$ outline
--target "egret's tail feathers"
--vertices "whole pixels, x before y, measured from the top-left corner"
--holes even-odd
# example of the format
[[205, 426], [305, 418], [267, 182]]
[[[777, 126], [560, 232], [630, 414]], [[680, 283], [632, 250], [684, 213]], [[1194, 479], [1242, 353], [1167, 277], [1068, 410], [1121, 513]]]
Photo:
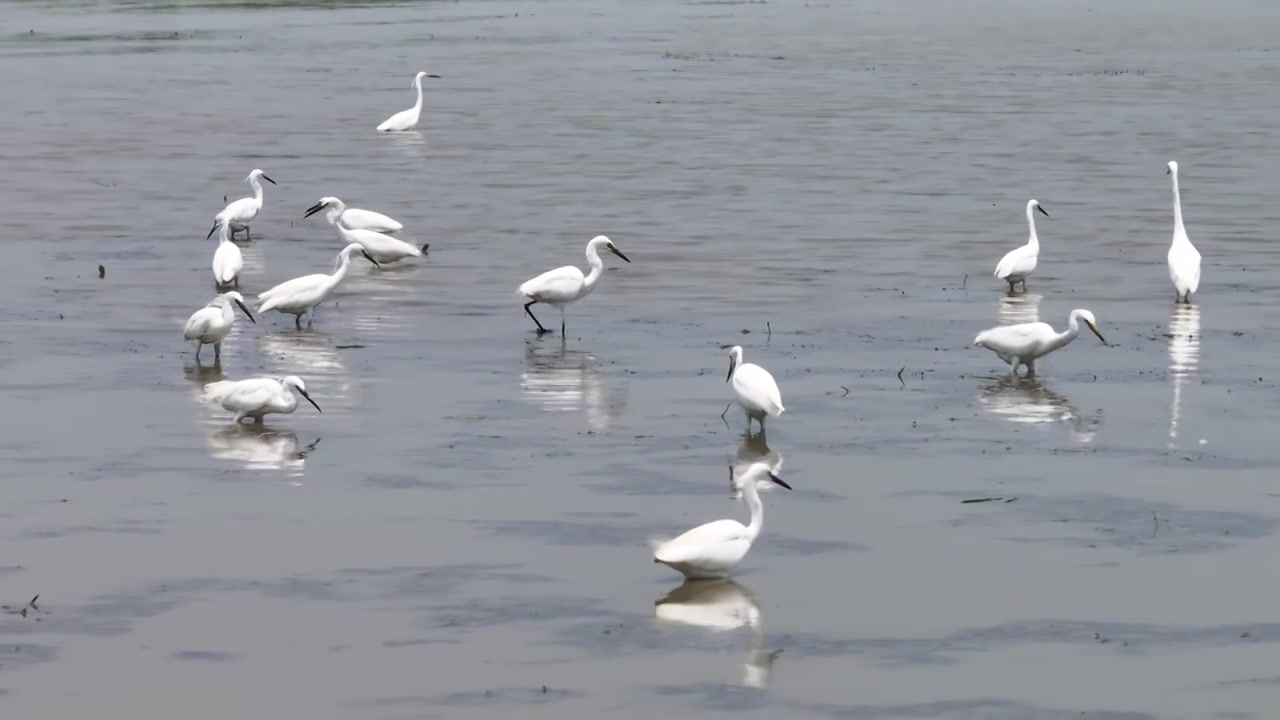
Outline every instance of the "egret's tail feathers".
[[648, 544], [654, 555], [655, 562], [662, 562], [660, 555], [663, 548], [671, 539], [671, 538], [659, 536], [655, 536], [648, 539]]
[[229, 389], [234, 385], [234, 381], [229, 381], [223, 380], [204, 385], [204, 400], [212, 402], [220, 401]]

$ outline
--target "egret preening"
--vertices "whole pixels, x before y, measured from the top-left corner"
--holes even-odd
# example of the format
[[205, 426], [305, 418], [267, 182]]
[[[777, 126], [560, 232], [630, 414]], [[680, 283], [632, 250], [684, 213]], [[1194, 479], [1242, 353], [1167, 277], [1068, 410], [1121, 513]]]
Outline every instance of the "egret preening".
[[777, 417], [785, 411], [778, 386], [772, 375], [766, 370], [758, 365], [742, 362], [743, 350], [741, 346], [734, 346], [729, 352], [730, 364], [726, 382], [731, 382], [738, 403], [747, 414], [747, 432], [750, 433], [750, 424], [752, 419], [758, 420], [762, 434], [765, 428], [764, 423], [766, 417]]
[[525, 311], [537, 326], [539, 335], [550, 332], [542, 326], [530, 308], [533, 304], [542, 303], [559, 308], [562, 316], [562, 337], [565, 332], [565, 306], [585, 297], [593, 291], [603, 272], [603, 263], [597, 251], [603, 247], [627, 262], [631, 262], [608, 237], [601, 235], [592, 239], [586, 246], [586, 257], [591, 270], [586, 276], [575, 266], [564, 266], [544, 273], [522, 284], [517, 292], [529, 300], [524, 306]]
[[326, 218], [333, 226], [342, 240], [347, 243], [360, 245], [371, 260], [378, 264], [389, 264], [408, 257], [421, 257], [429, 247], [424, 244], [420, 249], [400, 239], [368, 229], [352, 229], [345, 224], [346, 214], [333, 212], [333, 201], [341, 205], [341, 201], [334, 198], [322, 198], [318, 203], [307, 210], [303, 217], [308, 217], [328, 208]]
[[994, 276], [1009, 283], [1009, 292], [1013, 291], [1016, 284], [1021, 283], [1024, 291], [1027, 289], [1026, 280], [1037, 266], [1039, 247], [1033, 212], [1037, 209], [1048, 218], [1048, 213], [1041, 206], [1038, 200], [1032, 199], [1027, 203], [1026, 212], [1029, 229], [1029, 238], [1027, 243], [1007, 253], [996, 266]]
[[251, 240], [250, 225], [263, 206], [263, 190], [259, 178], [265, 179], [273, 184], [278, 184], [259, 169], [254, 169], [244, 180], [250, 184], [254, 191], [254, 196], [239, 199], [230, 203], [219, 213], [215, 217], [213, 226], [209, 232], [207, 238], [212, 236], [220, 224], [228, 224], [232, 238], [237, 231], [244, 231], [247, 240]]
[[301, 330], [301, 317], [308, 314], [308, 326], [314, 320], [314, 308], [324, 301], [345, 276], [349, 268], [351, 254], [358, 251], [377, 267], [378, 263], [358, 244], [352, 243], [344, 248], [338, 255], [336, 270], [331, 274], [312, 274], [287, 281], [259, 294], [257, 309], [260, 313], [275, 310], [282, 313], [295, 315], [295, 325]]
[[313, 214], [322, 210], [326, 210], [326, 218], [332, 225], [339, 221], [346, 227], [353, 230], [368, 230], [380, 233], [392, 234], [403, 229], [403, 224], [383, 214], [372, 211], [356, 208], [349, 208], [341, 199], [334, 197], [323, 197], [317, 204], [308, 209], [304, 217], [308, 217]]
[[216, 285], [221, 288], [233, 284], [239, 288], [238, 277], [244, 266], [243, 258], [240, 248], [231, 240], [229, 226], [224, 223], [219, 223], [220, 234], [219, 245], [215, 252], [212, 263], [212, 270]]
[[757, 487], [757, 482], [770, 481], [790, 490], [789, 485], [771, 472], [767, 463], [755, 463], [747, 471], [742, 480], [742, 493], [750, 512], [750, 523], [745, 526], [736, 520], [724, 519], [705, 524], [688, 531], [673, 539], [657, 543], [654, 549], [654, 562], [667, 565], [691, 579], [716, 578], [726, 577], [745, 557], [761, 530], [763, 522], [763, 507]]
[[1098, 330], [1095, 317], [1089, 310], [1075, 309], [1069, 314], [1068, 329], [1058, 334], [1048, 323], [1040, 322], [1001, 326], [982, 332], [975, 337], [974, 344], [992, 350], [1002, 360], [1010, 365], [1010, 372], [1016, 376], [1018, 365], [1026, 365], [1028, 378], [1035, 375], [1035, 360], [1070, 343], [1080, 333], [1079, 321], [1082, 320], [1105, 345], [1106, 341]]
[[264, 377], [235, 381], [225, 380], [204, 385], [205, 400], [219, 404], [225, 409], [235, 413], [233, 423], [239, 424], [246, 416], [259, 423], [265, 415], [270, 413], [289, 414], [296, 410], [298, 402], [294, 392], [298, 393], [320, 412], [320, 408], [306, 391], [303, 379], [291, 375], [278, 378]]
[[1191, 294], [1198, 290], [1201, 272], [1201, 256], [1190, 240], [1184, 228], [1178, 180], [1178, 162], [1169, 161], [1167, 174], [1172, 176], [1173, 207], [1174, 213], [1174, 226], [1172, 242], [1167, 257], [1170, 276], [1175, 289], [1175, 302], [1189, 303]]
[[418, 72], [411, 86], [416, 88], [416, 101], [413, 107], [395, 114], [376, 127], [377, 131], [384, 132], [406, 131], [415, 128], [419, 120], [423, 101], [422, 81], [423, 77], [439, 79], [440, 76], [423, 72]]
[[220, 348], [222, 340], [228, 335], [234, 323], [235, 316], [232, 304], [240, 308], [249, 319], [256, 324], [256, 321], [245, 305], [241, 294], [235, 290], [217, 296], [205, 307], [195, 312], [188, 320], [184, 328], [184, 339], [197, 342], [196, 362], [199, 362], [200, 351], [205, 344], [212, 344], [215, 349], [215, 363], [220, 362]]

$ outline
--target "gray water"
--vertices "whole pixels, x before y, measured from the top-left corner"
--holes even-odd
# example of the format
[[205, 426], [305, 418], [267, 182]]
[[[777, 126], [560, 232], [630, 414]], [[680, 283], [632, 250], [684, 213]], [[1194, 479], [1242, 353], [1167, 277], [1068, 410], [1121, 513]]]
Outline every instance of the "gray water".
[[[0, 374], [6, 418], [0, 454], [0, 709], [4, 717], [305, 718], [1133, 718], [1272, 717], [1280, 700], [1276, 384], [1280, 288], [1276, 265], [1280, 5], [1258, 2], [800, 2], [174, 2], [5, 2], [0, 157], [6, 280], [0, 288]], [[219, 368], [196, 369], [181, 324], [211, 297], [209, 222], [255, 166], [277, 180], [244, 248], [246, 296], [294, 276], [328, 270], [341, 242], [307, 207], [326, 194], [398, 217], [430, 256], [379, 271], [360, 262], [306, 332], [279, 314], [238, 321]], [[767, 494], [765, 532], [731, 584], [688, 586], [649, 558], [648, 539], [745, 511], [730, 499], [729, 466], [765, 455], [796, 488]], [[595, 294], [568, 310], [568, 337], [534, 335], [513, 288], [540, 271], [582, 259], [585, 242], [606, 233], [635, 263], [613, 259]], [[1111, 348], [1087, 335], [1041, 362], [1039, 382], [1014, 382], [972, 336], [997, 322], [1063, 321], [1074, 306], [1094, 310]], [[230, 427], [228, 413], [197, 401], [203, 382], [263, 374], [299, 373], [324, 411], [271, 417], [263, 429]], [[724, 377], [732, 343], [777, 376], [789, 412], [770, 423], [767, 442], [746, 441]], [[1187, 229], [1205, 257], [1202, 289], [1190, 308], [1174, 308], [1164, 260], [1171, 229], [1167, 159], [1181, 161]], [[1006, 299], [990, 268], [1024, 239], [1027, 198], [1042, 200], [1040, 265], [1026, 295]], [[387, 137], [372, 127], [411, 102], [416, 70], [432, 71], [419, 132]]]

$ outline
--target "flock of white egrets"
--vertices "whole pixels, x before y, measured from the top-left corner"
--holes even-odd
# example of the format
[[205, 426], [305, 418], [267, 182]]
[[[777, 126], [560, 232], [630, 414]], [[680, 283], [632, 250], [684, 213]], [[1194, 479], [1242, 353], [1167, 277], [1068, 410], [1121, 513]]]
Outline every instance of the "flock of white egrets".
[[[348, 271], [352, 254], [358, 252], [376, 266], [422, 255], [426, 251], [392, 236], [404, 226], [381, 213], [347, 207], [339, 198], [325, 197], [306, 211], [304, 218], [323, 211], [345, 244], [333, 273], [307, 275], [280, 284], [257, 295], [257, 312], [274, 311], [293, 315], [300, 330], [303, 315], [311, 325], [317, 307], [330, 295]], [[738, 482], [751, 515], [748, 525], [725, 519], [701, 525], [675, 538], [654, 542], [654, 562], [669, 566], [689, 578], [723, 578], [743, 560], [763, 526], [763, 508], [758, 489], [772, 483], [791, 489], [765, 462], [755, 462], [742, 473]], [[1092, 312], [1077, 308], [1070, 313], [1067, 330], [1060, 333], [1042, 322], [1007, 325], [984, 331], [975, 338], [975, 344], [993, 350], [1016, 376], [1019, 365], [1027, 367], [1027, 375], [1034, 375], [1036, 360], [1069, 343], [1079, 334], [1081, 320], [1105, 343]], [[607, 236], [594, 237], [586, 246], [589, 275], [572, 265], [551, 270], [521, 284], [517, 291], [540, 336], [548, 331], [533, 313], [532, 306], [540, 303], [560, 309], [562, 337], [565, 331], [565, 307], [593, 292], [603, 273], [602, 249], [631, 262]], [[320, 409], [308, 394], [301, 377], [289, 376], [214, 382], [205, 386], [206, 398], [235, 413], [235, 424], [247, 417], [259, 422], [268, 413], [292, 413], [298, 405], [295, 392]], [[240, 231], [250, 240], [250, 225], [263, 206], [263, 189], [258, 179], [273, 181], [257, 168], [246, 178], [255, 196], [236, 200], [217, 215], [208, 236], [221, 232], [211, 268], [218, 288], [238, 287], [243, 260], [233, 237]], [[764, 433], [765, 419], [781, 415], [785, 410], [777, 383], [767, 369], [744, 361], [741, 345], [730, 349], [728, 377], [737, 402], [746, 414], [748, 435], [753, 419]], [[204, 344], [214, 345], [215, 363], [220, 361], [222, 340], [231, 332], [237, 307], [256, 324], [240, 293], [229, 289], [189, 318], [183, 336], [197, 344], [196, 361]], [[1201, 257], [1186, 235], [1182, 217], [1176, 162], [1167, 163], [1173, 182], [1174, 232], [1167, 260], [1177, 302], [1187, 302], [1198, 289]], [[1030, 232], [1028, 242], [1003, 256], [993, 275], [1007, 283], [1011, 294], [1019, 284], [1025, 292], [1027, 281], [1038, 265], [1039, 247], [1034, 211], [1049, 215], [1034, 198], [1025, 206]], [[407, 131], [417, 126], [422, 106], [422, 78], [435, 76], [420, 71], [415, 77], [416, 103], [377, 126], [377, 131]]]

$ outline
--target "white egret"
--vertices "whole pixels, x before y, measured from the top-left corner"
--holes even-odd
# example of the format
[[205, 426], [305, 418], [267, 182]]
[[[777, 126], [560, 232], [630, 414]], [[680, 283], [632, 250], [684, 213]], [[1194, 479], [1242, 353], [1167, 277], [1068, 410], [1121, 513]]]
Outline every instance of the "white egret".
[[1033, 213], [1036, 209], [1048, 217], [1047, 213], [1036, 199], [1031, 199], [1026, 205], [1026, 213], [1030, 232], [1028, 242], [1006, 254], [996, 266], [994, 276], [1007, 282], [1011, 293], [1016, 285], [1021, 281], [1024, 292], [1027, 288], [1026, 279], [1037, 267], [1039, 245]]
[[303, 217], [307, 217], [322, 210], [326, 210], [326, 219], [332, 224], [339, 221], [346, 227], [353, 230], [368, 230], [380, 233], [392, 234], [403, 229], [403, 224], [381, 213], [357, 208], [350, 208], [343, 201], [336, 197], [326, 196], [308, 210]]
[[379, 264], [389, 264], [408, 257], [421, 257], [428, 249], [430, 245], [424, 244], [420, 249], [400, 239], [368, 229], [353, 229], [345, 225], [345, 215], [333, 212], [331, 202], [337, 198], [322, 198], [318, 203], [307, 210], [303, 217], [308, 217], [330, 207], [326, 218], [333, 226], [342, 240], [349, 244], [353, 243], [361, 246], [368, 257]]
[[205, 307], [195, 312], [188, 320], [184, 328], [184, 339], [197, 342], [196, 362], [199, 362], [200, 351], [205, 344], [212, 344], [215, 349], [215, 363], [219, 362], [221, 342], [229, 333], [234, 323], [235, 316], [232, 304], [240, 308], [249, 319], [256, 324], [256, 321], [244, 303], [243, 297], [239, 292], [231, 291], [217, 296]]
[[216, 285], [222, 287], [234, 284], [239, 287], [238, 277], [243, 268], [244, 262], [240, 248], [231, 240], [229, 226], [224, 223], [219, 223], [220, 235], [219, 244], [212, 261], [212, 270]]
[[390, 132], [405, 131], [413, 129], [419, 121], [423, 100], [422, 81], [423, 77], [439, 79], [440, 76], [419, 71], [410, 87], [416, 87], [416, 101], [413, 107], [395, 114], [376, 127], [377, 131], [384, 132]]
[[295, 325], [301, 330], [301, 317], [308, 314], [308, 326], [314, 320], [314, 308], [324, 301], [345, 276], [349, 268], [351, 254], [358, 251], [377, 267], [378, 263], [358, 244], [352, 242], [338, 254], [336, 270], [331, 274], [313, 274], [289, 280], [259, 294], [257, 309], [260, 313], [275, 310], [282, 313], [295, 315]]
[[688, 531], [673, 539], [657, 543], [654, 549], [654, 562], [667, 565], [689, 578], [725, 578], [744, 558], [761, 530], [763, 522], [763, 507], [756, 484], [767, 479], [787, 489], [792, 489], [789, 485], [771, 472], [767, 463], [755, 463], [747, 472], [742, 481], [742, 491], [750, 512], [750, 523], [745, 526], [736, 520], [724, 519], [705, 524]]
[[240, 231], [244, 232], [247, 240], [251, 240], [250, 225], [263, 206], [263, 190], [259, 178], [265, 179], [273, 184], [278, 184], [259, 169], [254, 169], [244, 180], [250, 184], [254, 191], [254, 196], [239, 199], [230, 203], [220, 212], [215, 217], [214, 223], [206, 238], [211, 237], [216, 230], [221, 222], [229, 225], [231, 236]]
[[542, 326], [529, 307], [536, 303], [544, 303], [560, 309], [562, 317], [562, 337], [565, 332], [565, 306], [585, 297], [593, 291], [603, 272], [603, 263], [598, 253], [599, 248], [603, 247], [627, 262], [631, 262], [608, 237], [601, 235], [592, 239], [586, 246], [586, 257], [591, 270], [586, 277], [577, 266], [564, 266], [544, 273], [522, 284], [516, 293], [530, 300], [524, 306], [525, 311], [537, 326], [539, 335], [550, 332]]
[[758, 365], [742, 362], [743, 350], [741, 346], [735, 346], [729, 351], [730, 364], [726, 382], [731, 382], [738, 403], [747, 415], [747, 430], [749, 434], [751, 420], [756, 419], [759, 424], [763, 433], [765, 417], [777, 417], [785, 411], [778, 386], [772, 375], [766, 370]]
[[306, 391], [304, 381], [296, 375], [280, 377], [264, 377], [235, 381], [227, 380], [215, 382], [204, 386], [206, 400], [220, 404], [225, 409], [236, 413], [232, 422], [239, 425], [246, 416], [259, 423], [265, 415], [270, 413], [289, 414], [296, 410], [298, 402], [294, 392], [298, 393], [320, 412], [320, 408]]
[[1026, 365], [1028, 377], [1035, 375], [1035, 360], [1069, 343], [1080, 333], [1079, 321], [1083, 320], [1105, 346], [1106, 342], [1098, 330], [1094, 315], [1087, 309], [1075, 309], [1069, 314], [1068, 329], [1058, 334], [1048, 323], [1040, 322], [1001, 326], [984, 331], [976, 336], [974, 344], [992, 350], [1000, 359], [1009, 364], [1011, 374], [1017, 374], [1018, 365]]
[[1175, 302], [1189, 303], [1191, 294], [1198, 290], [1201, 272], [1201, 256], [1190, 240], [1186, 232], [1183, 220], [1178, 179], [1178, 162], [1169, 161], [1167, 174], [1172, 176], [1174, 223], [1172, 242], [1167, 257], [1170, 276], [1175, 289]]

